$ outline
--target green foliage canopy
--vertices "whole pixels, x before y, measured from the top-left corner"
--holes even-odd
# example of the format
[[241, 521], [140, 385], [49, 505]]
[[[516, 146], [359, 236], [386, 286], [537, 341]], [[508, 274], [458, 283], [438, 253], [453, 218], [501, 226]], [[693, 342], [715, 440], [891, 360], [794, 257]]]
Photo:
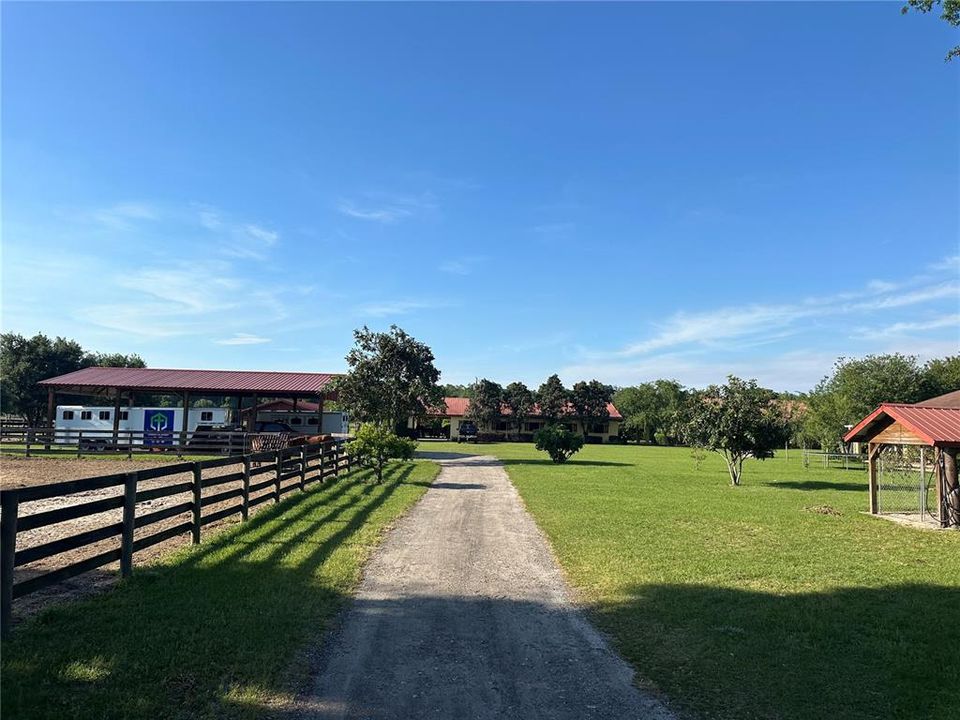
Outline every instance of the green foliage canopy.
[[359, 421], [385, 424], [395, 430], [405, 427], [408, 417], [423, 418], [428, 407], [440, 407], [443, 397], [442, 388], [437, 384], [441, 374], [434, 365], [434, 356], [431, 349], [394, 325], [388, 332], [375, 332], [366, 327], [354, 331], [355, 346], [346, 357], [350, 372], [337, 384], [339, 402]]
[[347, 449], [350, 454], [355, 456], [361, 465], [373, 467], [376, 473], [378, 483], [383, 481], [383, 470], [387, 462], [393, 459], [412, 460], [417, 445], [413, 440], [400, 437], [391, 431], [385, 424], [371, 423], [363, 423], [358, 430], [354, 439], [347, 444]]
[[565, 388], [558, 375], [554, 374], [549, 377], [539, 388], [536, 394], [536, 400], [539, 406], [541, 416], [549, 423], [556, 422], [567, 413], [570, 400], [570, 391]]
[[471, 399], [467, 413], [467, 417], [475, 422], [478, 428], [496, 429], [496, 424], [502, 414], [504, 399], [504, 391], [501, 385], [493, 381], [484, 378], [476, 381], [471, 387]]
[[758, 386], [755, 380], [745, 381], [730, 375], [726, 384], [693, 393], [681, 411], [678, 423], [685, 443], [715, 451], [726, 459], [732, 485], [740, 485], [744, 460], [751, 456], [762, 460], [772, 456], [775, 449], [783, 445], [789, 434], [789, 428], [772, 392]]
[[613, 397], [614, 391], [613, 387], [602, 383], [596, 380], [592, 380], [588, 382], [578, 382], [574, 384], [570, 393], [570, 405], [576, 418], [580, 421], [584, 437], [588, 434], [590, 424], [603, 421], [609, 417], [609, 411], [607, 406]]
[[669, 444], [675, 437], [674, 421], [677, 412], [686, 400], [687, 392], [677, 381], [663, 379], [617, 390], [612, 401], [625, 419], [621, 433], [631, 439], [652, 442], [656, 440], [658, 444]]
[[[960, 27], [960, 0], [908, 0], [901, 10], [902, 14], [908, 14], [912, 8], [915, 12], [924, 14], [932, 12], [937, 5], [941, 7], [940, 18], [953, 27]], [[944, 61], [950, 61], [954, 58], [960, 56], [960, 44], [948, 51]]]
[[534, 437], [536, 450], [547, 452], [553, 462], [558, 464], [566, 462], [569, 458], [583, 447], [584, 441], [583, 437], [560, 425], [550, 425], [537, 431]]
[[532, 412], [535, 402], [534, 394], [523, 382], [511, 382], [504, 390], [503, 403], [510, 412], [511, 423], [515, 426], [518, 437], [522, 429], [523, 419]]
[[927, 396], [923, 370], [915, 357], [898, 354], [870, 355], [860, 359], [838, 358], [831, 375], [823, 378], [811, 393], [808, 400], [809, 408], [804, 428], [806, 435], [815, 440], [825, 449], [832, 450], [836, 448], [847, 426], [856, 423], [883, 402], [912, 403], [920, 401]]

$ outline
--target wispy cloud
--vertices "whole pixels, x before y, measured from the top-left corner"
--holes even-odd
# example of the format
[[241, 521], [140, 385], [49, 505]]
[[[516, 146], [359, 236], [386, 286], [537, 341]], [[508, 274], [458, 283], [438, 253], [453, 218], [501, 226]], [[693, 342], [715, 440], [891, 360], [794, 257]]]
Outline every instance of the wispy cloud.
[[901, 337], [943, 328], [953, 328], [957, 335], [957, 344], [960, 345], [960, 314], [950, 314], [931, 318], [926, 320], [897, 322], [883, 327], [875, 328], [858, 328], [853, 336], [862, 339], [875, 339]]
[[[937, 272], [896, 281], [873, 281], [859, 288], [829, 295], [809, 297], [795, 302], [744, 305], [693, 312], [680, 310], [654, 326], [647, 336], [612, 350], [581, 348], [565, 372], [572, 377], [597, 377], [608, 382], [625, 384], [661, 377], [675, 377], [688, 384], [717, 382], [729, 373], [758, 378], [776, 387], [807, 389], [826, 371], [837, 354], [849, 354], [854, 346], [862, 352], [906, 352], [929, 358], [934, 350], [955, 353], [960, 347], [960, 314], [937, 312], [945, 301], [960, 306], [960, 277], [945, 279], [942, 273], [955, 274], [941, 265]], [[819, 349], [774, 353], [788, 338], [805, 336]], [[764, 353], [743, 351], [768, 345]]]
[[220, 254], [233, 258], [253, 260], [263, 260], [267, 258], [267, 250], [277, 244], [280, 238], [280, 233], [256, 223], [234, 220], [218, 209], [204, 205], [196, 205], [196, 220], [201, 227], [221, 237]]
[[270, 343], [271, 339], [247, 333], [235, 333], [233, 337], [217, 340], [213, 343], [220, 345], [232, 346], [255, 345]]
[[575, 229], [575, 224], [571, 222], [551, 222], [535, 225], [529, 229], [536, 234], [548, 238], [557, 238], [569, 236]]
[[448, 303], [433, 301], [401, 299], [402, 300], [387, 300], [367, 303], [357, 306], [356, 311], [358, 315], [370, 317], [384, 317], [408, 314], [420, 310], [448, 307]]
[[737, 306], [701, 312], [678, 311], [665, 322], [656, 326], [656, 332], [646, 338], [629, 344], [619, 350], [598, 354], [607, 357], [636, 357], [672, 348], [690, 345], [707, 346], [718, 341], [735, 339], [739, 340], [748, 339], [754, 336], [784, 333], [801, 322], [847, 315], [868, 315], [877, 311], [914, 306], [949, 298], [960, 299], [960, 281], [951, 280], [924, 287], [904, 288], [902, 283], [871, 283], [863, 290], [816, 298], [810, 298], [798, 303], [784, 304]]
[[471, 256], [446, 260], [438, 266], [438, 270], [445, 273], [456, 275], [470, 275], [478, 264], [482, 262], [483, 258], [476, 256]]
[[256, 224], [248, 223], [242, 227], [242, 230], [250, 237], [261, 242], [267, 246], [271, 246], [275, 244], [279, 238], [279, 233], [266, 229]]
[[379, 193], [368, 193], [363, 201], [358, 201], [351, 199], [342, 199], [337, 203], [337, 208], [340, 213], [351, 218], [385, 224], [395, 224], [427, 211], [434, 211], [437, 207], [436, 197], [428, 191], [419, 195], [403, 195]]
[[338, 209], [341, 214], [357, 219], [372, 221], [384, 224], [393, 224], [413, 215], [412, 211], [400, 207], [362, 208], [355, 205], [349, 201], [343, 201], [338, 205]]
[[142, 202], [123, 202], [104, 208], [94, 210], [89, 214], [95, 221], [109, 228], [117, 230], [129, 230], [139, 221], [150, 221], [158, 219], [159, 213], [153, 205]]

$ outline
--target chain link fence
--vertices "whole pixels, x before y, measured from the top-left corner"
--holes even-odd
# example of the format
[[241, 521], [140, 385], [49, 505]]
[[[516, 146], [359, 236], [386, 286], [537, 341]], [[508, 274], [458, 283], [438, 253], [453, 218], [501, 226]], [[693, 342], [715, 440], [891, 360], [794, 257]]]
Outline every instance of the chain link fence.
[[937, 493], [937, 479], [934, 463], [930, 453], [921, 447], [906, 445], [888, 445], [881, 450], [877, 459], [878, 501], [878, 511], [883, 514], [895, 514], [908, 516], [919, 521], [939, 522], [939, 511]]

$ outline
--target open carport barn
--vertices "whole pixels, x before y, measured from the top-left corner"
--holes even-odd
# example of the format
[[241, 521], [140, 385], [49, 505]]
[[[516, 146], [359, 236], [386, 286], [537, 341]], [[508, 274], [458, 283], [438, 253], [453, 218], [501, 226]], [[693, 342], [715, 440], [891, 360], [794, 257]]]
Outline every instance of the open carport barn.
[[[43, 380], [39, 384], [48, 389], [47, 423], [53, 428], [58, 395], [84, 395], [107, 399], [114, 405], [113, 421], [115, 437], [119, 430], [120, 409], [124, 405], [134, 406], [137, 394], [166, 394], [180, 397], [184, 413], [180, 432], [185, 433], [191, 397], [204, 396], [219, 396], [235, 400], [238, 411], [244, 406], [257, 407], [260, 398], [283, 398], [293, 400], [307, 400], [316, 403], [318, 417], [322, 418], [324, 401], [335, 399], [332, 383], [339, 376], [329, 373], [254, 371], [90, 367], [60, 376]], [[253, 413], [248, 413], [247, 423], [254, 422]]]

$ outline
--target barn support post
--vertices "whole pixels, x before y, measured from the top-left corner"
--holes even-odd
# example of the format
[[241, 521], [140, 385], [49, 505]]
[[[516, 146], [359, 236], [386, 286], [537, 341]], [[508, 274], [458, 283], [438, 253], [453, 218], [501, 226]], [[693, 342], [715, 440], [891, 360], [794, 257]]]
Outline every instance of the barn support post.
[[957, 448], [942, 448], [944, 481], [943, 486], [945, 502], [943, 504], [946, 514], [946, 526], [960, 528], [960, 479], [958, 475]]
[[258, 397], [257, 394], [252, 394], [252, 404], [249, 412], [248, 425], [248, 432], [255, 432], [256, 428], [257, 416]]
[[322, 421], [323, 419], [323, 396], [319, 395], [317, 402], [317, 434], [323, 435], [323, 429]]
[[55, 426], [56, 414], [55, 396], [56, 394], [53, 388], [48, 388], [47, 410], [46, 413], [47, 426], [51, 429], [44, 447], [45, 450], [50, 450], [50, 435], [55, 435]]
[[879, 513], [878, 492], [877, 461], [881, 445], [877, 443], [868, 443], [868, 465], [869, 487], [869, 497], [870, 513], [875, 515]]
[[181, 424], [180, 440], [179, 444], [178, 457], [182, 455], [187, 443], [187, 432], [189, 425], [189, 392], [184, 392], [182, 398], [182, 406], [183, 414]]
[[119, 389], [115, 389], [114, 394], [114, 402], [112, 422], [112, 440], [115, 452], [119, 450], [119, 429], [121, 400], [121, 393]]

